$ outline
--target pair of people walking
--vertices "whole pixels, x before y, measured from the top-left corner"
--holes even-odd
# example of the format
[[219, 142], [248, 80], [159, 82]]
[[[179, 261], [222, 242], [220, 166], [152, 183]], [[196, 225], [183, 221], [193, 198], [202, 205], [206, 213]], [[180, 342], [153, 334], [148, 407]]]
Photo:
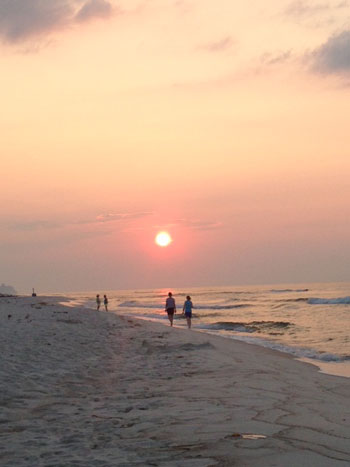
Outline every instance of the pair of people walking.
[[[101, 301], [100, 295], [98, 293], [96, 296], [97, 311], [100, 311]], [[108, 299], [106, 295], [105, 294], [103, 300], [104, 306], [106, 311], [108, 311]]]
[[[173, 323], [174, 315], [176, 312], [176, 305], [175, 300], [172, 295], [172, 292], [169, 292], [166, 300], [165, 309], [167, 313], [169, 321], [170, 321], [170, 325], [173, 326]], [[188, 294], [184, 303], [183, 308], [183, 313], [186, 318], [187, 322], [187, 325], [189, 329], [191, 328], [191, 324], [192, 314], [193, 304], [191, 300], [191, 298]]]

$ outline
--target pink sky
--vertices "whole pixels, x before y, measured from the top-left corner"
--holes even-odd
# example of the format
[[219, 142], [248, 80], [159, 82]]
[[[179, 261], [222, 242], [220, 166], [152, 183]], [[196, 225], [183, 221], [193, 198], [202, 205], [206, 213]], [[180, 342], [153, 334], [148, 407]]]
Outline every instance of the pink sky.
[[[45, 0], [0, 0], [1, 80], [0, 147], [2, 164], [0, 238], [0, 282], [10, 283], [23, 293], [34, 287], [46, 292], [133, 288], [349, 280], [350, 245], [349, 173], [350, 35], [348, 1], [291, 1], [279, 0], [243, 2], [200, 0]], [[172, 245], [162, 250], [153, 243], [159, 230], [168, 230], [174, 239]]]

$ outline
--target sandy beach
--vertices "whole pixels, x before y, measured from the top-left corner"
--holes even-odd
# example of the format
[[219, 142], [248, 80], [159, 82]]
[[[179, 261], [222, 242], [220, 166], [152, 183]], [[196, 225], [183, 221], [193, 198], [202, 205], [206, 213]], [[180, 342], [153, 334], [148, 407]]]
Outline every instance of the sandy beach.
[[253, 345], [196, 332], [125, 317], [111, 313], [67, 307], [58, 303], [58, 297], [0, 298], [0, 355], [0, 463], [2, 467], [55, 467], [170, 466], [198, 467], [211, 466], [306, 467], [350, 466], [350, 379], [322, 374], [314, 366], [294, 360], [290, 356]]

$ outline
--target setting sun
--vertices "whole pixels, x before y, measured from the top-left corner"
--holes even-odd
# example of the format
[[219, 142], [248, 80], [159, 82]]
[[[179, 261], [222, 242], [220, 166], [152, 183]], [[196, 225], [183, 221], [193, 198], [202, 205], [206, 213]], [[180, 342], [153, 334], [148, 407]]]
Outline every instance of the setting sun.
[[156, 235], [155, 242], [158, 246], [165, 247], [169, 245], [172, 241], [172, 239], [170, 235], [166, 232], [162, 231], [164, 232], [160, 232]]

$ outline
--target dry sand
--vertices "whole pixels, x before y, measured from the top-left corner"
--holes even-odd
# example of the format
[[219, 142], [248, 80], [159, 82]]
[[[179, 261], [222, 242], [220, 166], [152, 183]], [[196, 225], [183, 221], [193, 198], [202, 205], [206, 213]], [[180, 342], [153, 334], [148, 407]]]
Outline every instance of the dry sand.
[[[350, 416], [349, 411], [350, 379], [320, 374], [314, 366], [299, 362], [284, 354], [236, 341], [107, 313], [60, 306], [53, 297], [37, 298], [0, 298], [0, 463], [2, 467], [44, 467], [181, 466], [258, 466], [297, 467], [350, 466]], [[257, 439], [249, 439], [251, 434], [264, 436]]]

